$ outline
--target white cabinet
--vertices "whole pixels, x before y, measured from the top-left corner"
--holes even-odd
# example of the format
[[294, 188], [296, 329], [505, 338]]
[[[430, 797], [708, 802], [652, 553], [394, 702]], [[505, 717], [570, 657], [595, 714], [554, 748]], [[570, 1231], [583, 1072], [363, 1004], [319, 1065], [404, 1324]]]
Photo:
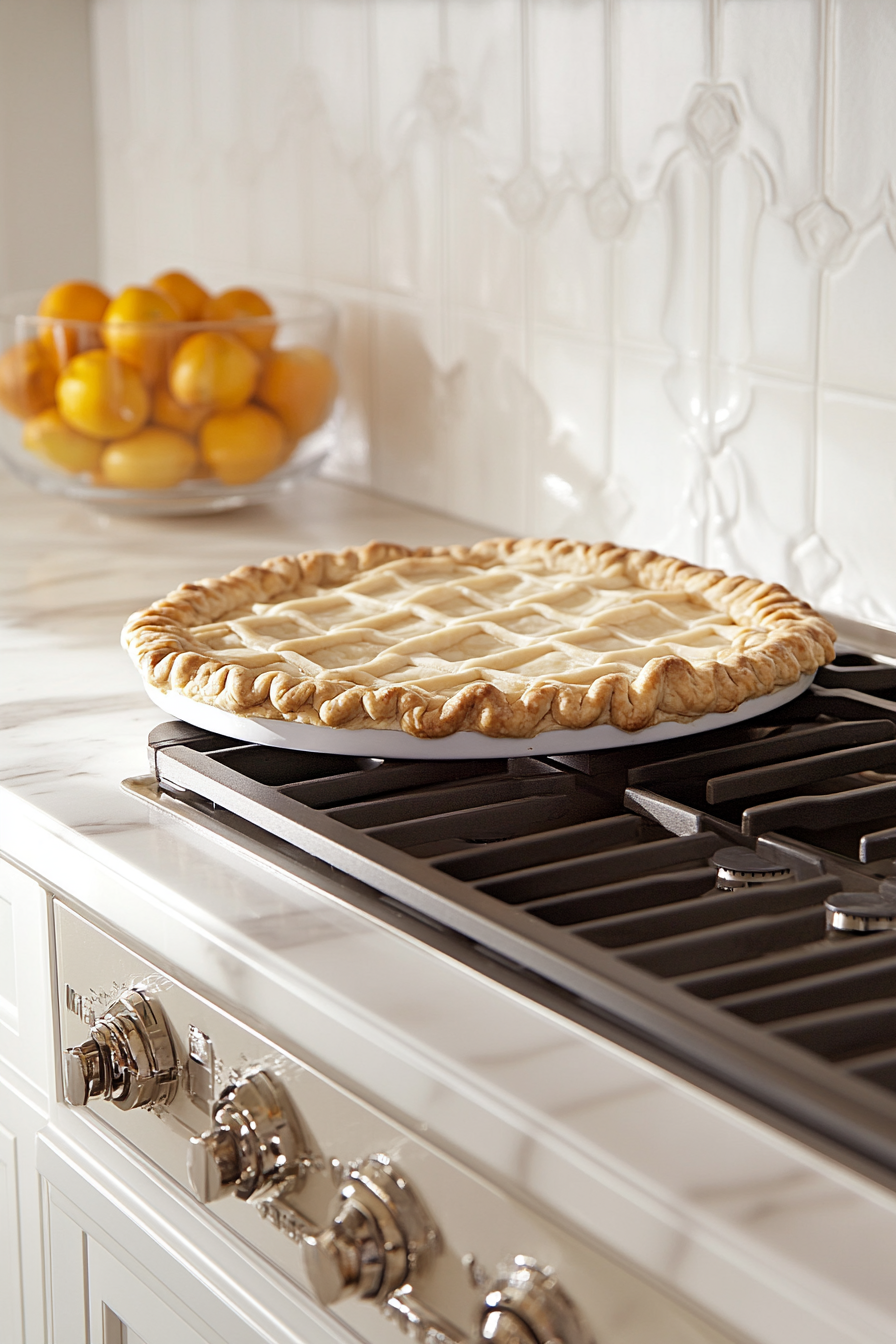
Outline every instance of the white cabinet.
[[11, 1344], [20, 1344], [24, 1339], [18, 1194], [18, 1167], [17, 1136], [13, 1130], [0, 1122], [0, 1300], [4, 1305], [6, 1325]]
[[34, 1099], [47, 1096], [52, 1066], [52, 1046], [49, 943], [48, 938], [48, 898], [36, 881], [0, 857], [0, 1075]]
[[36, 1162], [45, 1185], [49, 1344], [237, 1344], [348, 1344], [350, 1334], [300, 1288], [285, 1279], [267, 1259], [240, 1244], [203, 1208], [135, 1154], [102, 1124], [65, 1109], [39, 1134]]
[[47, 898], [37, 882], [0, 858], [0, 1313], [0, 1339], [6, 1344], [45, 1344], [43, 1233], [40, 1184], [35, 1161], [36, 1137], [48, 1119], [48, 1086], [52, 1054]]
[[37, 1136], [47, 1119], [45, 1111], [36, 1108], [0, 1075], [0, 1339], [5, 1344], [45, 1344], [43, 1228], [40, 1181], [35, 1160]]
[[48, 1210], [50, 1255], [52, 1265], [51, 1292], [52, 1344], [229, 1344], [228, 1340], [202, 1320], [194, 1310], [178, 1299], [158, 1281], [139, 1276], [86, 1229], [54, 1191], [50, 1190]]
[[88, 1239], [87, 1250], [88, 1315], [90, 1344], [218, 1344], [221, 1336], [205, 1327], [200, 1332], [184, 1318], [182, 1311], [171, 1307], [101, 1246]]

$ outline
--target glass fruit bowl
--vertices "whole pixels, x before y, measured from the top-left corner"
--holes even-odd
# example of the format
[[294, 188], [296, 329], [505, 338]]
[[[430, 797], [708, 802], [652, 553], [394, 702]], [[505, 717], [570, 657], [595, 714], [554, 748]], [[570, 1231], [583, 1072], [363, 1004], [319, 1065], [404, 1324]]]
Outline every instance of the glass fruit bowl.
[[[333, 307], [319, 296], [272, 290], [263, 301], [255, 291], [229, 290], [216, 297], [205, 295], [204, 317], [180, 321], [184, 306], [176, 307], [155, 289], [131, 287], [112, 300], [94, 286], [75, 281], [48, 293], [10, 295], [0, 301], [0, 454], [17, 475], [42, 492], [83, 500], [110, 512], [129, 514], [187, 514], [230, 509], [270, 499], [317, 469], [335, 444], [338, 413], [337, 320]], [[56, 308], [84, 310], [84, 291], [99, 315], [90, 320], [54, 316], [53, 294], [81, 290]], [[247, 305], [260, 315], [244, 315]]]

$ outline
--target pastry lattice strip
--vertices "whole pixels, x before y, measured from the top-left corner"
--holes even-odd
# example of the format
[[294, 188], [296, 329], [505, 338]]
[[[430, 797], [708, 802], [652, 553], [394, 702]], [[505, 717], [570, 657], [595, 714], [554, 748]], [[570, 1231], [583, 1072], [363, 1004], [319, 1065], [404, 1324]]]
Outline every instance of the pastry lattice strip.
[[446, 565], [450, 576], [433, 583], [433, 563], [424, 568], [413, 558], [393, 562], [336, 588], [310, 588], [308, 593], [274, 604], [255, 604], [253, 610], [191, 631], [198, 648], [212, 655], [226, 649], [228, 658], [254, 670], [281, 670], [312, 676], [333, 672], [342, 681], [370, 687], [404, 683], [433, 692], [476, 681], [488, 681], [508, 694], [519, 694], [534, 678], [580, 686], [612, 671], [635, 675], [653, 658], [674, 654], [696, 664], [747, 641], [751, 632], [710, 606], [700, 594], [649, 591], [617, 580], [599, 582], [537, 569]]

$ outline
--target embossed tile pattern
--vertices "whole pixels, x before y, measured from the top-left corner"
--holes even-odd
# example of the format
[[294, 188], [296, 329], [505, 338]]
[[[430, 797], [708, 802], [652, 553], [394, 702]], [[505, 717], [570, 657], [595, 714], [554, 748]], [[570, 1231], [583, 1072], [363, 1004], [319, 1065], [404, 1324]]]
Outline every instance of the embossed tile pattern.
[[509, 531], [609, 537], [784, 581], [818, 604], [896, 626], [896, 579], [890, 523], [896, 509], [896, 176], [896, 6], [888, 0], [338, 0], [93, 0], [93, 23], [107, 279], [122, 283], [176, 262], [215, 280], [310, 285], [331, 294], [344, 308], [350, 431], [338, 471], [392, 494]]

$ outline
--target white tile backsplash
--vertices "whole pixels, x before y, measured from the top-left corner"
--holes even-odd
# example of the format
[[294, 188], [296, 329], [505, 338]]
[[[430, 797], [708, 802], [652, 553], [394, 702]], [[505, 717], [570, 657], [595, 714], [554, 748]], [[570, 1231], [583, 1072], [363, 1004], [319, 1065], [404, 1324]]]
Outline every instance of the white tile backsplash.
[[345, 312], [346, 447], [335, 469], [401, 498], [446, 510], [502, 530], [609, 537], [780, 580], [829, 608], [896, 626], [896, 82], [896, 4], [891, 0], [92, 0], [104, 266], [113, 285], [178, 263], [209, 279], [319, 287]]

